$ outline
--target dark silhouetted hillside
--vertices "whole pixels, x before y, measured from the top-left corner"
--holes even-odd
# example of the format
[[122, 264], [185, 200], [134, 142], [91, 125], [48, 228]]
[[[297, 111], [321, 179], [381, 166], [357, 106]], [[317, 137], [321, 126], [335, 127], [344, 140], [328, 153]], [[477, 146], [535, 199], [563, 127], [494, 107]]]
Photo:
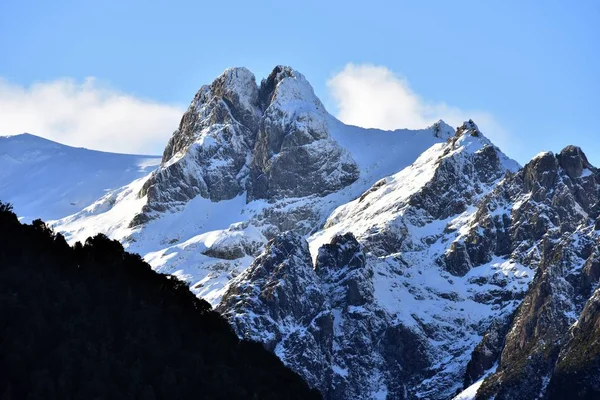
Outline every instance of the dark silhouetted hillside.
[[69, 246], [62, 235], [54, 233], [39, 219], [30, 225], [21, 224], [8, 205], [0, 203], [0, 399], [260, 399], [300, 399], [321, 398], [317, 391], [310, 391], [306, 383], [259, 344], [238, 340], [226, 321], [210, 309], [209, 304], [190, 293], [186, 285], [174, 278], [156, 273], [137, 255], [127, 253], [119, 243], [101, 235], [88, 239], [84, 245]]

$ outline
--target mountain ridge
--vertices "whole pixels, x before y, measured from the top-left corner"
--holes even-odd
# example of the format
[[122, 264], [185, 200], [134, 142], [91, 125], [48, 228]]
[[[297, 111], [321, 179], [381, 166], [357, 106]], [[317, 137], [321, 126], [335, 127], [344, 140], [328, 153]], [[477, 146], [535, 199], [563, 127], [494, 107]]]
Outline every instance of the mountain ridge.
[[[508, 157], [483, 134], [472, 120], [454, 130], [441, 120], [427, 129], [384, 131], [348, 126], [329, 115], [303, 75], [291, 68], [279, 66], [259, 85], [246, 68], [228, 69], [211, 84], [200, 88], [166, 147], [158, 169], [106, 195], [83, 210], [53, 223], [71, 243], [101, 231], [144, 256], [156, 271], [173, 274], [190, 283], [192, 292], [210, 302], [226, 317], [240, 337], [260, 341], [328, 399], [365, 398], [415, 399], [520, 398], [542, 395], [555, 399], [567, 377], [591, 376], [590, 361], [581, 364], [570, 349], [581, 349], [581, 340], [566, 340], [579, 318], [584, 332], [594, 332], [594, 292], [600, 276], [596, 249], [600, 242], [600, 173], [577, 146], [567, 146], [557, 154], [542, 152], [523, 167]], [[585, 395], [593, 395], [597, 389], [592, 382]]]
[[57, 219], [76, 212], [90, 205], [107, 190], [113, 190], [141, 176], [158, 164], [159, 159], [155, 156], [136, 155], [105, 152], [69, 146], [31, 134], [26, 133], [18, 135], [0, 136], [0, 197], [5, 201], [15, 204], [19, 209], [20, 215], [29, 221], [40, 217], [48, 220]]

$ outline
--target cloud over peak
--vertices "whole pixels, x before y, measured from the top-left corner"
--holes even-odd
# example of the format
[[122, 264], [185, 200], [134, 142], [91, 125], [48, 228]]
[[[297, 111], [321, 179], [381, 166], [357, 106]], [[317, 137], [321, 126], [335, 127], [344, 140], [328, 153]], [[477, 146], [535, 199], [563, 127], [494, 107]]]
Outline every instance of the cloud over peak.
[[[78, 81], [66, 78], [24, 86], [8, 82], [0, 77], [0, 136], [27, 132], [69, 145], [114, 152], [160, 154], [172, 132], [176, 129], [184, 111], [183, 107], [138, 98], [103, 85], [93, 78]], [[407, 81], [383, 66], [346, 64], [345, 68], [327, 82], [327, 86], [337, 108], [337, 117], [345, 123], [368, 128], [392, 129], [407, 128], [416, 129], [426, 127], [441, 119], [454, 126], [459, 126], [464, 120], [473, 119], [487, 136], [506, 151], [514, 141], [506, 133], [490, 113], [476, 110], [466, 110], [438, 102], [428, 102], [412, 91]]]
[[411, 90], [407, 81], [396, 75], [386, 67], [367, 64], [356, 65], [351, 63], [346, 65], [344, 69], [328, 81], [328, 88], [337, 106], [337, 116], [342, 122], [363, 127], [391, 130], [402, 128], [417, 129], [426, 127], [441, 119], [453, 126], [459, 126], [464, 121], [473, 119], [488, 137], [501, 147], [508, 145], [507, 134], [496, 121], [492, 115], [486, 112], [474, 110], [465, 110], [442, 103], [427, 102]]

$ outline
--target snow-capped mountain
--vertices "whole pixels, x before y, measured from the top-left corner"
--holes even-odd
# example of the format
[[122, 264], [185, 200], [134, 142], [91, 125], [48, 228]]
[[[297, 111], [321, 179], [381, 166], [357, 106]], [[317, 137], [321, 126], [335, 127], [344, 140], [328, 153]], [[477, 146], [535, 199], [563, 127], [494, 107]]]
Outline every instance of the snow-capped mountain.
[[[583, 352], [575, 356], [571, 348], [582, 335], [577, 326], [582, 322], [586, 326], [583, 335], [590, 335], [590, 313], [596, 303], [594, 295], [600, 275], [600, 171], [589, 164], [581, 149], [569, 145], [558, 154], [541, 153], [516, 174], [509, 176], [481, 202], [476, 218], [470, 226], [463, 242], [464, 255], [472, 260], [488, 257], [492, 254], [515, 260], [535, 269], [535, 276], [526, 295], [509, 325], [502, 346], [495, 344], [487, 346], [485, 337], [483, 342], [484, 354], [476, 353], [468, 371], [467, 381], [476, 379], [482, 370], [491, 365], [491, 358], [498, 354], [497, 368], [480, 386], [477, 398], [535, 398], [542, 396], [562, 399], [564, 375], [579, 376], [589, 374], [600, 359], [598, 347], [590, 344]], [[597, 397], [598, 377], [580, 383], [580, 396]], [[491, 331], [491, 338], [498, 333]], [[598, 325], [599, 319], [592, 323]], [[587, 312], [583, 311], [587, 303]]]
[[104, 232], [125, 243], [130, 251], [140, 252], [158, 270], [174, 274], [191, 282], [193, 291], [216, 305], [231, 277], [243, 271], [271, 238], [290, 229], [304, 236], [319, 229], [335, 208], [359, 196], [376, 181], [411, 164], [419, 155], [433, 144], [443, 142], [454, 134], [454, 130], [441, 121], [428, 129], [390, 131], [370, 130], [344, 125], [326, 112], [307, 81], [299, 72], [287, 67], [278, 67], [257, 87], [253, 74], [243, 68], [229, 69], [212, 83], [199, 90], [166, 148], [161, 165], [149, 175], [111, 192], [81, 212], [58, 221], [55, 225], [70, 241], [83, 240], [95, 232]]
[[[519, 303], [512, 298], [523, 296], [534, 271], [522, 265], [495, 257], [471, 270], [472, 264], [448, 262], [453, 246], [476, 212], [476, 204], [507, 174], [519, 167], [490, 143], [472, 122], [467, 122], [447, 142], [432, 146], [407, 168], [378, 182], [356, 199], [337, 208], [326, 221], [324, 227], [306, 238], [287, 236], [276, 238], [248, 269], [231, 281], [218, 308], [246, 336], [266, 344], [330, 398], [412, 397], [445, 398], [455, 392], [462, 383], [462, 375], [472, 350], [489, 324], [512, 313]], [[480, 283], [488, 275], [507, 281], [506, 287], [494, 295], [489, 295], [492, 285]], [[499, 307], [496, 301], [503, 296], [508, 298]]]
[[109, 153], [67, 146], [29, 134], [0, 137], [0, 200], [7, 202], [11, 202], [25, 220], [40, 218], [46, 220], [57, 219], [77, 212], [93, 203], [106, 192], [121, 187], [142, 176], [146, 175], [159, 164], [161, 158], [154, 156], [143, 156]]
[[329, 115], [302, 74], [288, 67], [278, 67], [258, 85], [249, 70], [233, 67], [197, 93], [168, 144], [157, 169], [107, 193], [85, 209], [52, 223], [71, 243], [101, 231], [142, 255], [156, 270], [186, 279], [195, 293], [212, 303], [230, 322], [239, 336], [259, 341], [330, 399], [490, 399], [560, 398], [570, 378], [582, 381], [583, 393], [598, 393], [597, 366], [600, 362], [600, 350], [588, 336], [598, 332], [598, 281], [600, 277], [600, 171], [589, 164], [581, 149], [569, 146], [558, 154], [542, 153], [522, 168], [488, 140], [472, 120], [454, 130], [442, 121], [422, 130], [384, 131], [347, 126]]

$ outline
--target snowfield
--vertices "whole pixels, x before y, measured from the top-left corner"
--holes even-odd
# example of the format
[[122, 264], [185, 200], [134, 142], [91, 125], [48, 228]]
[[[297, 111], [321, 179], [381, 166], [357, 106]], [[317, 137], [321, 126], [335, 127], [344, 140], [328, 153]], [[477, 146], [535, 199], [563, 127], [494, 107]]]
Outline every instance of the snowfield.
[[67, 146], [29, 134], [0, 137], [0, 200], [13, 204], [21, 217], [27, 222], [37, 218], [48, 220], [57, 219], [77, 212], [93, 203], [107, 192], [128, 184], [134, 180], [148, 174], [160, 164], [160, 156], [144, 156], [109, 153]]

